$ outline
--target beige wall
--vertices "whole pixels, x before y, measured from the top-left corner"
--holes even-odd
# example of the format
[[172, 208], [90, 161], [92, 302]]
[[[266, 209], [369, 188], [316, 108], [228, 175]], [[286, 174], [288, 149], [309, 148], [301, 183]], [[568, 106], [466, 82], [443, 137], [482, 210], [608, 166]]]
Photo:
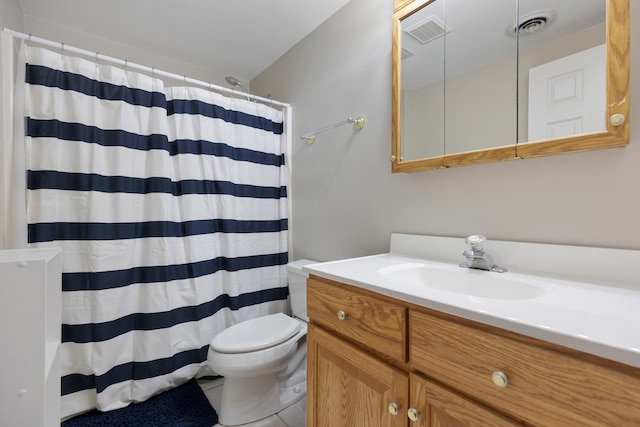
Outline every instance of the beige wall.
[[[390, 232], [399, 232], [453, 236], [481, 233], [491, 239], [640, 249], [640, 108], [631, 107], [631, 144], [623, 148], [405, 174], [391, 174], [388, 158], [390, 152], [391, 0], [353, 0], [252, 82], [252, 90], [258, 93], [271, 93], [274, 98], [289, 102], [294, 106], [293, 207], [294, 255], [323, 261], [388, 251]], [[297, 138], [300, 134], [361, 113], [368, 119], [365, 128], [358, 132], [346, 126], [321, 134], [312, 147]], [[631, 57], [631, 102], [640, 102], [640, 54]], [[631, 23], [640, 23], [640, 2], [631, 2]], [[632, 47], [640, 43], [640, 24], [632, 28]]]
[[[221, 70], [210, 70], [164, 56], [123, 44], [85, 32], [58, 25], [54, 22], [35, 18], [30, 16], [24, 16], [24, 32], [39, 37], [56, 42], [62, 42], [67, 45], [121, 59], [125, 59], [131, 62], [187, 77], [228, 87], [224, 80], [225, 73]], [[169, 84], [179, 84], [179, 81], [169, 82]], [[181, 37], [177, 33], [175, 37]]]
[[[442, 106], [444, 102], [445, 83], [439, 82], [413, 90], [404, 90], [402, 94], [403, 134], [403, 158], [408, 160], [494, 147], [512, 145], [518, 133], [520, 141], [526, 141], [528, 136], [528, 97], [529, 69], [583, 50], [605, 43], [605, 25], [601, 24], [555, 40], [543, 47], [521, 53], [517, 65], [515, 57], [502, 60], [457, 76], [446, 78], [446, 115]], [[519, 120], [516, 116], [516, 98], [519, 105], [518, 112]], [[520, 70], [520, 77], [516, 80], [518, 65]]]
[[8, 28], [17, 31], [22, 31], [23, 27], [22, 13], [21, 9], [17, 0], [0, 0], [0, 26], [3, 28]]
[[[402, 143], [404, 160], [408, 160], [514, 144], [517, 133], [516, 96], [516, 62], [513, 58], [500, 61], [462, 75], [458, 76], [413, 91], [403, 90], [403, 116]], [[414, 145], [420, 147], [414, 154], [410, 150]], [[425, 108], [431, 99], [433, 104]], [[407, 117], [407, 112], [411, 112], [412, 116]], [[438, 135], [434, 140], [431, 135]]]

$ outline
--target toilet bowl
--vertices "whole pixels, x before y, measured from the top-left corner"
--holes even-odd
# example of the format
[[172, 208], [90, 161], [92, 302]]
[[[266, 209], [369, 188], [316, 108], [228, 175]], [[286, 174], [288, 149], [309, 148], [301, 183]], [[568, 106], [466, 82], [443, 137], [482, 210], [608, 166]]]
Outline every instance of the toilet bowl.
[[302, 272], [302, 266], [315, 262], [308, 260], [300, 260], [287, 264], [290, 299], [293, 317], [282, 313], [277, 313], [241, 322], [222, 331], [213, 337], [208, 352], [208, 363], [212, 370], [225, 377], [220, 406], [218, 413], [220, 424], [227, 426], [247, 424], [272, 415], [300, 400], [306, 395], [306, 338], [308, 317], [306, 315], [306, 282], [307, 274]]

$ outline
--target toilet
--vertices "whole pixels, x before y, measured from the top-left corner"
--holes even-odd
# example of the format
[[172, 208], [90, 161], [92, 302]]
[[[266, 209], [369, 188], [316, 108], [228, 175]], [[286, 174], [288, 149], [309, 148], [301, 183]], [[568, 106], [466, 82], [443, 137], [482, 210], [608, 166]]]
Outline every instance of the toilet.
[[208, 352], [208, 363], [212, 370], [225, 377], [218, 416], [220, 425], [232, 426], [250, 423], [275, 414], [306, 396], [306, 339], [308, 318], [306, 308], [306, 280], [309, 275], [302, 271], [302, 266], [317, 262], [305, 259], [292, 262], [287, 265], [289, 290], [292, 316], [280, 313], [260, 317], [238, 323], [222, 331], [213, 337]]

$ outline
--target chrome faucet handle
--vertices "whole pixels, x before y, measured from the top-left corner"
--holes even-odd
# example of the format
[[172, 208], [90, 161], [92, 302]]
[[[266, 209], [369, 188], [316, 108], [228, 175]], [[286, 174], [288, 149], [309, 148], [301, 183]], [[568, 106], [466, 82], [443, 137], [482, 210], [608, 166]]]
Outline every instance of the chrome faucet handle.
[[465, 243], [469, 245], [473, 251], [482, 251], [483, 249], [483, 244], [486, 240], [486, 237], [481, 235], [470, 235], [472, 236], [468, 236], [465, 240]]
[[472, 235], [465, 238], [465, 243], [469, 245], [470, 248], [464, 251], [463, 254], [467, 260], [459, 264], [459, 266], [465, 268], [478, 269], [502, 273], [509, 270], [494, 263], [493, 258], [488, 253], [484, 252], [483, 244], [486, 240], [486, 237], [479, 235]]

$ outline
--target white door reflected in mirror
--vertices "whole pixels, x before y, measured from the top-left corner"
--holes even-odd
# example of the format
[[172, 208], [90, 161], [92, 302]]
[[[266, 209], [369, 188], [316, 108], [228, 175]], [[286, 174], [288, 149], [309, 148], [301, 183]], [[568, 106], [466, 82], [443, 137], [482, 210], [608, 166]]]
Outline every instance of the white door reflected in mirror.
[[529, 74], [529, 97], [528, 140], [532, 141], [569, 136], [606, 130], [606, 82], [605, 72], [606, 45], [601, 45], [530, 69]]

